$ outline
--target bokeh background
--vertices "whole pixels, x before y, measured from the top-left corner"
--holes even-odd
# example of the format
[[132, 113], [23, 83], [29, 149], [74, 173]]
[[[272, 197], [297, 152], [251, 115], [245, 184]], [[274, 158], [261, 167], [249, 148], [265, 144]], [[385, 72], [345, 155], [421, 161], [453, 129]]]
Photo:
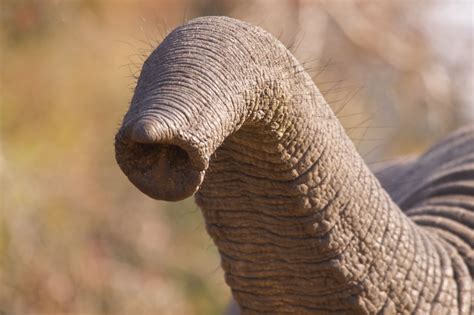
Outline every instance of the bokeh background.
[[453, 129], [474, 119], [473, 74], [473, 4], [468, 1], [221, 1], [164, 0], [160, 1], [41, 0], [0, 0], [0, 315], [57, 314], [137, 314], [221, 314], [231, 295], [224, 282], [215, 247], [206, 233], [199, 210], [191, 200], [173, 204], [155, 201], [138, 192], [120, 171], [114, 160], [113, 137], [128, 106], [142, 61], [170, 30], [187, 20], [200, 15], [229, 15], [260, 25], [274, 34], [301, 60], [335, 110], [365, 159], [373, 166], [401, 154], [416, 154]]

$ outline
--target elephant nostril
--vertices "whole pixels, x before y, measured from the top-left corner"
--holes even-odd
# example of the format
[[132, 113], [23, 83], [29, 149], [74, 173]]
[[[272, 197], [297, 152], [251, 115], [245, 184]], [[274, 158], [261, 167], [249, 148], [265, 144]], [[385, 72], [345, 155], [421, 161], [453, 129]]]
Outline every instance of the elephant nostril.
[[170, 145], [165, 145], [164, 144], [163, 149], [166, 153], [165, 153], [167, 156], [167, 160], [171, 162], [176, 172], [177, 171], [184, 171], [188, 168], [191, 167], [191, 161], [187, 152], [179, 147], [180, 146]]
[[163, 172], [171, 170], [175, 172], [184, 172], [191, 166], [191, 162], [188, 153], [183, 149], [176, 145], [172, 145], [155, 143], [135, 143], [128, 144], [132, 155], [136, 157], [134, 167], [142, 172], [146, 172], [152, 166]]

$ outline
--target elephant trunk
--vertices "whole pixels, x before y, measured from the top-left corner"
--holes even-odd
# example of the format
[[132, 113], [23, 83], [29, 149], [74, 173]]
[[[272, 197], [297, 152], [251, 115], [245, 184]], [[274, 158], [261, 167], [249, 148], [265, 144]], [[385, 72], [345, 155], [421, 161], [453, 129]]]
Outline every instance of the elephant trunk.
[[386, 313], [441, 313], [459, 309], [464, 301], [462, 288], [458, 288], [448, 249], [432, 235], [410, 221], [390, 198], [364, 163], [333, 113], [303, 68], [280, 42], [258, 27], [224, 17], [208, 17], [193, 20], [174, 30], [150, 56], [144, 64], [129, 111], [116, 138], [116, 157], [121, 168], [138, 188], [153, 198], [169, 200], [183, 199], [196, 191], [196, 201], [202, 210], [208, 231], [219, 249], [227, 282], [242, 310], [247, 313], [321, 313], [344, 312], [353, 314]]
[[[243, 103], [237, 101], [235, 84], [225, 82], [230, 78], [222, 76], [226, 73], [216, 54], [215, 44], [209, 42], [202, 46], [190, 45], [191, 38], [199, 26], [195, 25], [196, 30], [177, 29], [152, 54], [145, 62], [128, 112], [116, 137], [116, 158], [120, 167], [134, 185], [152, 198], [172, 201], [184, 199], [196, 192], [202, 182], [211, 155], [227, 136], [238, 128], [239, 121], [243, 121], [243, 108], [237, 107]], [[206, 64], [191, 61], [189, 56], [199, 55]]]

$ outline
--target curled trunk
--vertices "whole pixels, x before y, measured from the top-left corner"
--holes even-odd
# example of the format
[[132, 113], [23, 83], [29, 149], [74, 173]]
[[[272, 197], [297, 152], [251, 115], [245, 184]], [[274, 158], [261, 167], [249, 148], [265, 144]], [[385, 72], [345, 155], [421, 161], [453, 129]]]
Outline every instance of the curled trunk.
[[206, 17], [192, 20], [172, 32], [145, 62], [128, 112], [116, 139], [116, 158], [122, 170], [141, 191], [157, 199], [178, 200], [194, 194], [204, 216], [207, 228], [219, 250], [226, 279], [238, 304], [245, 313], [335, 313], [366, 314], [372, 313], [470, 314], [472, 278], [458, 248], [429, 229], [421, 228], [403, 213], [366, 166], [328, 105], [304, 69], [279, 41], [258, 27], [226, 17]]

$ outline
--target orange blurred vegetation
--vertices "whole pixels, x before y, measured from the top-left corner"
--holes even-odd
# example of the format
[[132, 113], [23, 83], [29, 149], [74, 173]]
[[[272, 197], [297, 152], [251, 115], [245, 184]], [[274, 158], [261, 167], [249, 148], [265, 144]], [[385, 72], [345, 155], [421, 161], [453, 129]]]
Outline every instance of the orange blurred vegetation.
[[[361, 152], [372, 164], [400, 153], [416, 153], [450, 130], [473, 119], [472, 94], [472, 29], [439, 19], [440, 2], [382, 1], [189, 1], [112, 1], [88, 0], [76, 1], [4, 0], [0, 5], [0, 144], [0, 314], [18, 315], [45, 314], [221, 314], [231, 295], [224, 282], [216, 249], [207, 235], [199, 210], [190, 200], [174, 204], [151, 200], [137, 191], [120, 171], [114, 160], [113, 139], [132, 94], [136, 76], [145, 57], [172, 28], [195, 16], [215, 14], [230, 15], [262, 26], [277, 36], [302, 60], [344, 124]], [[447, 16], [468, 9], [460, 6]]]

